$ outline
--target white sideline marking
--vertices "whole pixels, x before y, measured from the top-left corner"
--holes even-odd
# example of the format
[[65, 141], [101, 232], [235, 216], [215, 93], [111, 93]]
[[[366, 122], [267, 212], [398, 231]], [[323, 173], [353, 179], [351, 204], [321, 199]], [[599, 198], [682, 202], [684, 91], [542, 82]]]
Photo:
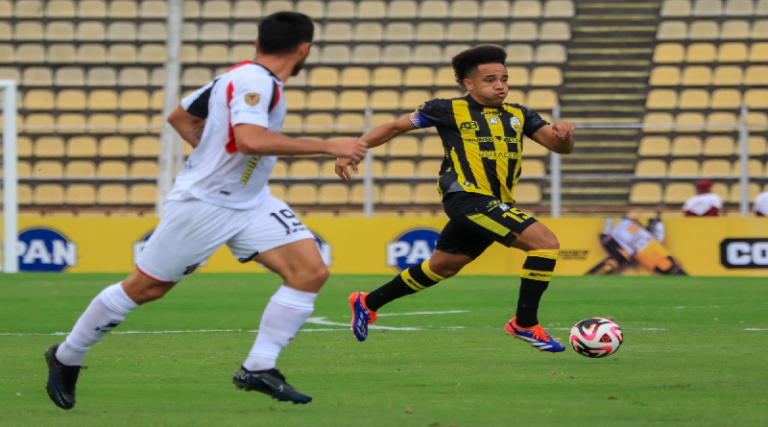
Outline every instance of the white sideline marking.
[[745, 331], [768, 331], [768, 329], [752, 328], [746, 328]]
[[445, 314], [466, 313], [470, 311], [466, 310], [453, 310], [451, 311], [446, 311], [424, 312], [419, 312], [397, 313], [386, 313], [378, 314], [378, 317], [395, 316], [423, 315], [434, 315]]
[[[326, 317], [311, 317], [305, 321], [306, 323], [310, 323], [322, 325], [333, 326], [342, 326], [348, 329], [350, 328], [350, 323], [342, 323], [334, 322], [326, 320], [325, 321]], [[419, 331], [425, 329], [413, 327], [390, 327], [384, 326], [370, 325], [368, 329], [392, 330], [411, 331]]]
[[661, 307], [661, 309], [701, 309], [718, 308], [722, 308], [722, 306], [693, 306], [689, 307], [683, 306], [678, 306], [674, 307]]

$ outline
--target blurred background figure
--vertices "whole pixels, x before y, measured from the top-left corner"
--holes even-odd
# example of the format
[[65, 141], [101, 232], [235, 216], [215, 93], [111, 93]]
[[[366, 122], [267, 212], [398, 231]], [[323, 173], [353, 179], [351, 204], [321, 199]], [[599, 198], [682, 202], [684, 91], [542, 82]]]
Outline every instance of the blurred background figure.
[[768, 191], [765, 191], [759, 194], [758, 194], [753, 205], [753, 209], [757, 216], [762, 217], [768, 217]]
[[711, 193], [712, 184], [711, 180], [703, 179], [696, 182], [697, 194], [686, 201], [683, 206], [683, 210], [686, 216], [719, 216], [720, 212], [723, 208], [722, 200], [717, 194]]

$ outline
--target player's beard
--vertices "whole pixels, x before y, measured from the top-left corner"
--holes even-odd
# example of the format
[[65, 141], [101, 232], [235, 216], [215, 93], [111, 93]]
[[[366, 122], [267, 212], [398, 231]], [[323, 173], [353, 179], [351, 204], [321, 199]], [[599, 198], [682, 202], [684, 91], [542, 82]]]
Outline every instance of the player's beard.
[[293, 68], [291, 72], [291, 76], [297, 76], [304, 66], [305, 65], [306, 57], [301, 60], [301, 61], [296, 63]]

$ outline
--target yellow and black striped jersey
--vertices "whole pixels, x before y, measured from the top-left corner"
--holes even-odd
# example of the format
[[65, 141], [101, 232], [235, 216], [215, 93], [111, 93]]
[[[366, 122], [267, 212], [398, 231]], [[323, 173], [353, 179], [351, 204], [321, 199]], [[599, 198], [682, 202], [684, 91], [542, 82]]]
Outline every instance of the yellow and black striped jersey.
[[505, 103], [498, 107], [486, 107], [475, 101], [471, 96], [451, 99], [436, 99], [429, 101], [408, 116], [416, 128], [436, 127], [441, 138], [445, 152], [445, 157], [441, 166], [438, 188], [442, 197], [452, 192], [464, 192], [481, 194], [495, 197], [506, 203], [514, 203], [514, 189], [521, 173], [521, 158], [523, 143], [523, 135], [530, 137], [539, 129], [548, 123], [541, 118], [538, 113], [516, 104]]

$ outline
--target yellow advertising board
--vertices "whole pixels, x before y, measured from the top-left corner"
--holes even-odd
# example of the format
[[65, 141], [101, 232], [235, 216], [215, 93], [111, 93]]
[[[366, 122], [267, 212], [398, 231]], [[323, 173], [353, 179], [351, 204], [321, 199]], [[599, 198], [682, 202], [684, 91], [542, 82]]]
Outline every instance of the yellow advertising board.
[[[153, 230], [159, 220], [151, 218], [23, 218], [19, 220], [20, 234], [20, 267], [23, 271], [130, 272], [144, 241]], [[309, 218], [303, 221], [318, 237], [319, 246], [332, 273], [390, 274], [429, 257], [439, 232], [448, 218]], [[701, 276], [768, 276], [768, 218], [675, 218], [664, 220], [665, 235], [661, 244], [687, 274]], [[561, 252], [556, 271], [556, 275], [583, 275], [608, 257], [609, 253], [601, 242], [606, 220], [598, 218], [542, 218], [542, 222], [554, 231], [561, 243]], [[463, 274], [494, 275], [517, 275], [525, 258], [524, 252], [495, 244], [465, 270]], [[221, 247], [199, 270], [211, 272], [265, 272], [256, 263], [240, 264], [225, 247]], [[634, 259], [629, 259], [618, 274], [655, 274]]]

